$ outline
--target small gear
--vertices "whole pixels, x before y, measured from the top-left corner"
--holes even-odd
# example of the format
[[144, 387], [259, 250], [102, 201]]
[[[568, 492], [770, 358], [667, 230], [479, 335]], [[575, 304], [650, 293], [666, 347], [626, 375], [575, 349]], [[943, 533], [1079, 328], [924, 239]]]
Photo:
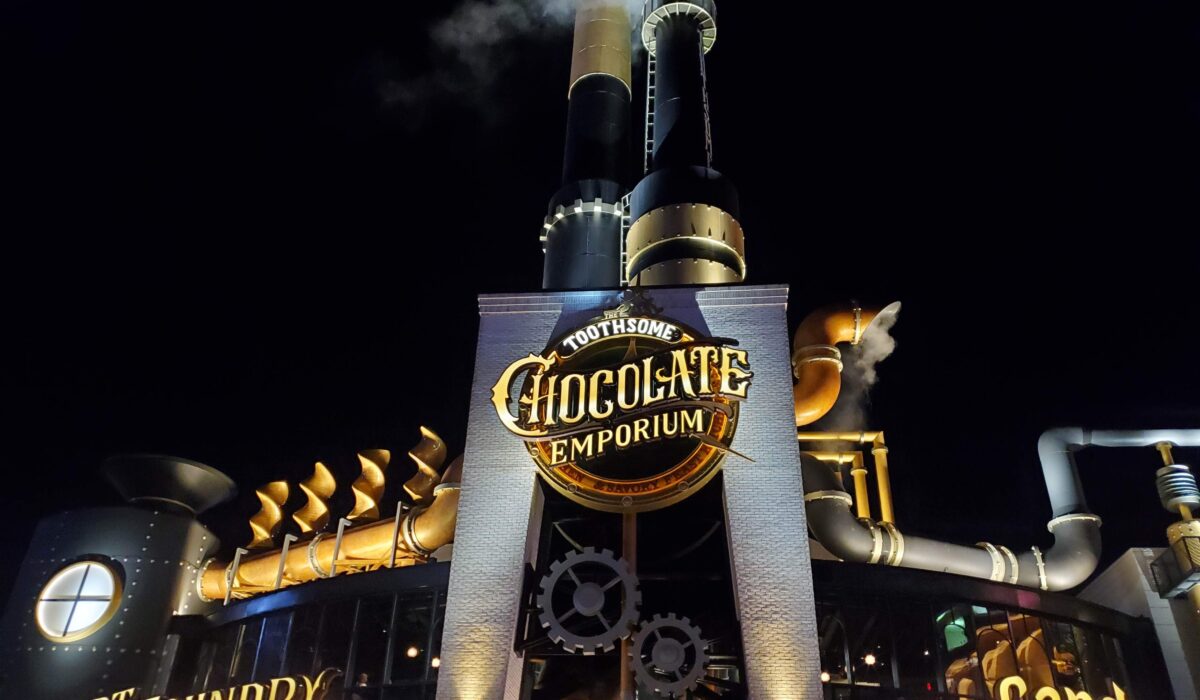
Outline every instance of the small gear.
[[[628, 637], [637, 621], [641, 595], [636, 577], [630, 571], [626, 562], [607, 550], [598, 551], [591, 547], [572, 553], [550, 565], [548, 574], [541, 579], [537, 601], [540, 622], [550, 638], [568, 652], [589, 655], [613, 649], [618, 641]], [[571, 630], [563, 625], [574, 617], [580, 618]]]
[[682, 696], [686, 691], [694, 689], [705, 673], [708, 657], [706, 651], [707, 643], [703, 640], [700, 629], [691, 624], [687, 617], [677, 618], [673, 613], [665, 616], [656, 615], [635, 632], [629, 650], [635, 675], [640, 685], [661, 697], [673, 698]]

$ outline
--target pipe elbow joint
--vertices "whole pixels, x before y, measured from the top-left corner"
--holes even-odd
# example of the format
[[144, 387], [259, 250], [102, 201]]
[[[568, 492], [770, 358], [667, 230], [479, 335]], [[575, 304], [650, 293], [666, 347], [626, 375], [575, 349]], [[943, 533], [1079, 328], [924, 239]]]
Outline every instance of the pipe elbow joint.
[[1102, 523], [1098, 516], [1088, 513], [1077, 513], [1056, 518], [1048, 523], [1048, 528], [1055, 537], [1055, 545], [1044, 554], [1045, 589], [1053, 591], [1068, 590], [1082, 584], [1094, 573], [1100, 562], [1101, 546], [1100, 528]]
[[427, 508], [415, 510], [405, 517], [401, 535], [403, 547], [412, 552], [427, 556], [443, 546], [453, 542], [461, 488], [458, 483], [443, 483], [434, 490], [433, 501]]

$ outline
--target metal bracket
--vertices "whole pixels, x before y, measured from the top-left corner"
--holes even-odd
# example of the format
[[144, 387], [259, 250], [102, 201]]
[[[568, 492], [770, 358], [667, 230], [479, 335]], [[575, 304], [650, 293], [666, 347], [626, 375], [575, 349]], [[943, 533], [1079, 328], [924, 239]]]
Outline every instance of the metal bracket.
[[337, 533], [330, 567], [330, 577], [336, 575], [338, 558], [339, 558], [340, 548], [343, 538], [345, 527], [352, 525], [352, 521], [345, 518], [339, 518]]
[[388, 568], [394, 568], [397, 556], [398, 540], [400, 533], [400, 529], [402, 517], [404, 510], [404, 504], [398, 502], [394, 519], [394, 524], [391, 542], [391, 546], [389, 558]]
[[281, 587], [283, 578], [284, 571], [288, 553], [291, 543], [296, 541], [300, 538], [292, 534], [288, 534], [284, 536], [280, 557], [279, 565], [276, 578], [274, 583], [273, 590], [277, 590]]
[[236, 578], [237, 571], [240, 566], [242, 557], [250, 551], [240, 547], [236, 549], [234, 558], [226, 574], [226, 588], [223, 605], [226, 606], [230, 603], [234, 582]]

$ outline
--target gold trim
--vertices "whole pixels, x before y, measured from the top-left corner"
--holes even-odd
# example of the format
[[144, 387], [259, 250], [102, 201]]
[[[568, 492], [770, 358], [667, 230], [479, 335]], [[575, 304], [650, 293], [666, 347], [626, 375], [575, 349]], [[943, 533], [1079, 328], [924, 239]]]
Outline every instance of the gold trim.
[[611, 0], [583, 0], [577, 10], [574, 34], [573, 56], [568, 97], [580, 81], [591, 75], [609, 75], [621, 81], [632, 98], [632, 31], [628, 11], [623, 3], [616, 3]]
[[[66, 644], [86, 638], [98, 631], [114, 618], [122, 602], [124, 587], [122, 577], [117, 570], [106, 562], [90, 559], [84, 559], [67, 564], [54, 573], [40, 589], [35, 603], [34, 612], [35, 623], [40, 634], [49, 641]], [[105, 612], [93, 623], [75, 632], [64, 635], [56, 635], [46, 629], [41, 622], [38, 610], [43, 602], [56, 602], [42, 599], [46, 590], [53, 582], [67, 571], [82, 565], [86, 565], [100, 567], [113, 578], [113, 592]], [[78, 597], [73, 600], [76, 604], [81, 601]]]
[[[744, 232], [739, 222], [731, 215], [718, 207], [702, 204], [679, 204], [665, 206], [649, 211], [633, 222], [627, 235], [627, 255], [626, 272], [630, 279], [638, 277], [634, 274], [638, 261], [649, 251], [668, 242], [683, 239], [687, 239], [703, 246], [725, 250], [734, 254], [738, 261], [738, 268], [729, 268], [723, 263], [713, 260], [705, 260], [729, 269], [739, 281], [746, 277]], [[649, 266], [637, 274], [645, 274], [667, 260]]]
[[804, 499], [806, 503], [824, 500], [838, 500], [842, 501], [848, 506], [853, 506], [853, 498], [847, 493], [843, 491], [829, 490], [824, 491], [818, 491], [805, 494]]
[[875, 523], [868, 518], [860, 518], [859, 522], [865, 525], [869, 530], [873, 540], [872, 552], [867, 564], [878, 564], [882, 556], [882, 550], [883, 546], [882, 537], [878, 528]]
[[886, 563], [888, 566], [899, 567], [903, 559], [905, 551], [905, 545], [903, 536], [895, 525], [889, 522], [884, 521], [879, 523], [888, 533], [892, 538], [893, 544]]

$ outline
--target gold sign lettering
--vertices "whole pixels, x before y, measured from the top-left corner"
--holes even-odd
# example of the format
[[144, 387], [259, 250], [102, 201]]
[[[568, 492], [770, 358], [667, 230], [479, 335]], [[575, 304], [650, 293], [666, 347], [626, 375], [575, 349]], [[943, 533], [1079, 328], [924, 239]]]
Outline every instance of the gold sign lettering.
[[[325, 669], [315, 679], [305, 675], [273, 678], [267, 684], [252, 683], [186, 695], [183, 699], [157, 695], [145, 700], [324, 700], [331, 686], [332, 681], [341, 675], [341, 671], [336, 669]], [[117, 692], [110, 696], [97, 697], [93, 700], [136, 700], [138, 696], [138, 689], [132, 688]]]
[[[509, 365], [492, 388], [492, 404], [505, 428], [524, 440], [547, 480], [564, 494], [589, 506], [610, 510], [644, 510], [667, 505], [708, 480], [730, 448], [740, 401], [746, 399], [752, 378], [749, 354], [729, 341], [699, 338], [697, 333], [662, 319], [605, 317], [564, 335], [541, 355], [532, 354]], [[620, 463], [630, 451], [642, 451], [627, 464]]]

